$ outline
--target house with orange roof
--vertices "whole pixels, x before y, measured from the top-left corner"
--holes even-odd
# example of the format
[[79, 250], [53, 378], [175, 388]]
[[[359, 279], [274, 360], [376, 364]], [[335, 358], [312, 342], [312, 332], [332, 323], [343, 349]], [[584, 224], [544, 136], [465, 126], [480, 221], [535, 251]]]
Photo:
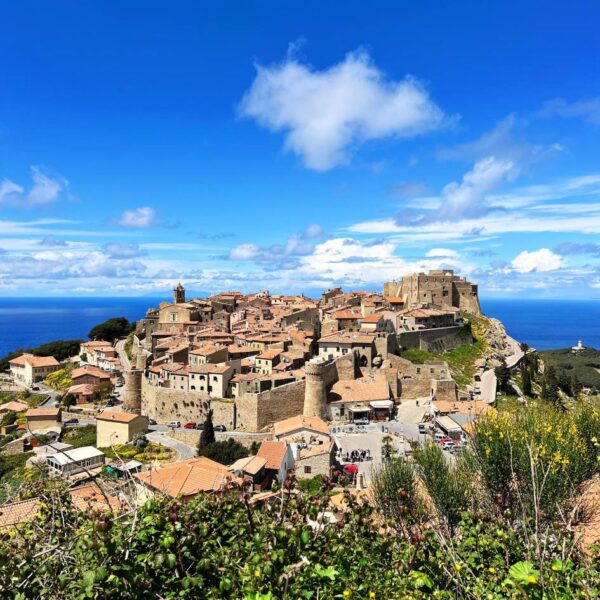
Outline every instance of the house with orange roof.
[[275, 440], [283, 442], [301, 444], [322, 443], [328, 442], [330, 438], [329, 426], [321, 418], [314, 416], [309, 416], [299, 415], [281, 421], [275, 422], [273, 426]]
[[56, 408], [39, 408], [29, 409], [25, 414], [27, 430], [33, 432], [45, 430], [52, 428], [61, 428], [61, 408]]
[[280, 441], [263, 441], [258, 451], [256, 456], [266, 460], [265, 469], [267, 474], [272, 480], [276, 480], [281, 484], [285, 481], [288, 472], [294, 468], [294, 457], [292, 449], [287, 443]]
[[148, 429], [148, 417], [137, 414], [124, 412], [105, 411], [97, 414], [96, 421], [97, 437], [96, 446], [100, 448], [105, 448], [119, 444], [125, 444], [133, 440], [134, 434], [146, 432]]
[[172, 498], [180, 498], [186, 501], [201, 493], [212, 493], [220, 490], [230, 482], [240, 482], [229, 471], [227, 467], [205, 457], [196, 457], [167, 464], [158, 469], [141, 472], [134, 475], [136, 485], [138, 501], [142, 503], [157, 495]]
[[87, 384], [98, 385], [101, 383], [111, 381], [111, 374], [97, 367], [90, 365], [85, 365], [72, 371], [71, 375], [72, 385]]
[[9, 361], [9, 367], [11, 374], [16, 380], [31, 386], [36, 382], [41, 381], [54, 372], [60, 369], [60, 363], [52, 356], [36, 356], [32, 354], [26, 353]]
[[271, 374], [276, 366], [278, 365], [281, 359], [281, 356], [284, 350], [280, 348], [272, 348], [262, 352], [255, 357], [255, 368], [257, 372], [265, 374]]

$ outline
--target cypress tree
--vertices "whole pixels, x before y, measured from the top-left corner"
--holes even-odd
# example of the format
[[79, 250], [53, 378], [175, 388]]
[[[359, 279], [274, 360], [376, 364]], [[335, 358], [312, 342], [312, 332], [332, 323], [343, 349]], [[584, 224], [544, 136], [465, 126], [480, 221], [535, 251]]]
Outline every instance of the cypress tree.
[[524, 395], [528, 397], [532, 395], [532, 385], [530, 371], [528, 365], [523, 365], [520, 370], [521, 370], [522, 386], [522, 391]]
[[214, 443], [216, 439], [215, 436], [213, 421], [212, 419], [213, 411], [209, 410], [206, 418], [204, 424], [204, 428], [201, 433], [198, 447], [199, 453], [204, 448], [210, 444]]

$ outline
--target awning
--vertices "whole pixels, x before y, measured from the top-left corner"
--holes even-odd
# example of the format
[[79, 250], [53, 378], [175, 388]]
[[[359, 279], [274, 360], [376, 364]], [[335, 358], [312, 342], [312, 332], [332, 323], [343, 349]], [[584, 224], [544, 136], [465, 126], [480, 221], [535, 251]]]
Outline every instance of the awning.
[[353, 413], [359, 413], [370, 412], [370, 407], [357, 407], [355, 408], [349, 408], [349, 411]]
[[377, 409], [392, 409], [393, 405], [393, 401], [389, 400], [377, 400], [375, 401], [371, 401], [370, 404], [371, 407]]

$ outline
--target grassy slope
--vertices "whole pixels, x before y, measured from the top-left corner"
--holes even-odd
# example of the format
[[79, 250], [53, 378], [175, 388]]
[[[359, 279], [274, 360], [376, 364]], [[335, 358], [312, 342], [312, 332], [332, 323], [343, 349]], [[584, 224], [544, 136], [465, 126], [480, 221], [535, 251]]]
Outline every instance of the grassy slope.
[[423, 364], [425, 360], [442, 360], [447, 362], [449, 366], [453, 377], [459, 387], [463, 388], [471, 384], [475, 371], [475, 364], [476, 360], [485, 355], [488, 350], [488, 344], [485, 338], [485, 333], [489, 325], [487, 321], [484, 317], [479, 317], [469, 316], [474, 343], [461, 345], [450, 351], [442, 354], [432, 353], [418, 349], [411, 349], [404, 351], [401, 355], [405, 358], [416, 364]]
[[580, 382], [589, 387], [600, 388], [600, 351], [590, 348], [577, 355], [571, 353], [569, 349], [542, 351], [538, 353], [546, 365], [554, 365], [556, 368], [565, 370], [569, 376], [576, 375]]

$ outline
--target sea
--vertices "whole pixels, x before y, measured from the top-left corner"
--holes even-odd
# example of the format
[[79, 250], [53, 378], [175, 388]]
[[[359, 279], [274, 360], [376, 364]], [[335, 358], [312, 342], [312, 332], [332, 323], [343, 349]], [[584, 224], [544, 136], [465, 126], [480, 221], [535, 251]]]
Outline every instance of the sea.
[[[0, 298], [0, 357], [19, 348], [31, 348], [46, 342], [62, 339], [87, 338], [88, 331], [95, 325], [113, 317], [124, 317], [132, 321], [142, 318], [149, 307], [155, 307], [166, 298], [137, 297], [125, 298], [97, 298], [81, 297], [59, 298], [22, 298]], [[580, 339], [584, 345], [600, 349], [600, 301], [572, 300], [505, 299], [482, 298], [481, 303], [483, 312], [488, 316], [500, 319], [512, 337], [539, 350], [572, 347]]]

